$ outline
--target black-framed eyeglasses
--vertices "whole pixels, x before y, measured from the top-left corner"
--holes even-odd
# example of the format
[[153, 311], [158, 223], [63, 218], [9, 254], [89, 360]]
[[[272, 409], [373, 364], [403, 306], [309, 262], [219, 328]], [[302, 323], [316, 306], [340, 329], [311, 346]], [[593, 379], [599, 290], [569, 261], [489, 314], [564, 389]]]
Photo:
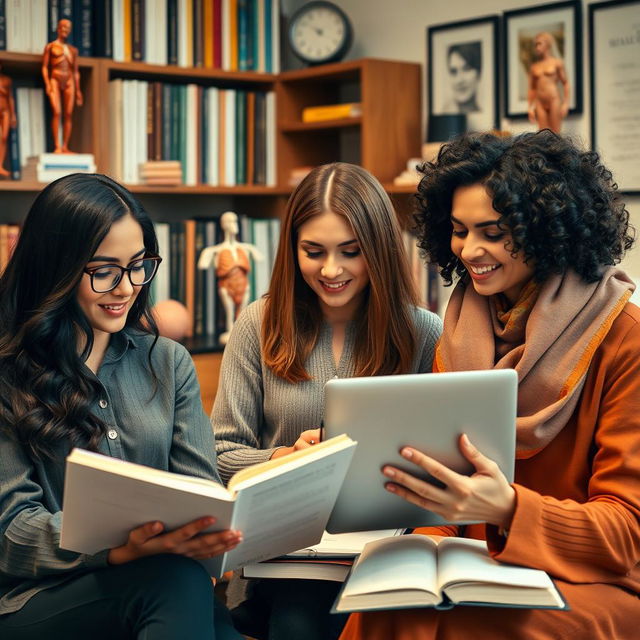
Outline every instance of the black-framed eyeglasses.
[[105, 293], [113, 290], [118, 286], [126, 272], [130, 281], [133, 286], [141, 286], [149, 283], [155, 277], [159, 265], [162, 260], [160, 256], [147, 256], [129, 263], [126, 267], [114, 264], [105, 264], [100, 266], [85, 268], [84, 272], [90, 276], [92, 290], [97, 293]]

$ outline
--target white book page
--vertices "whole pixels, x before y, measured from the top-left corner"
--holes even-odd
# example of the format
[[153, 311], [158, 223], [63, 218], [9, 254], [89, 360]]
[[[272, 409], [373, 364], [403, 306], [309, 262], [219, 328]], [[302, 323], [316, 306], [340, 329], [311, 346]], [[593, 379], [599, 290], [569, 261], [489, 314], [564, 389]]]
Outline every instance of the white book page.
[[439, 544], [439, 584], [443, 589], [446, 585], [461, 582], [475, 582], [483, 584], [497, 583], [513, 586], [525, 586], [537, 588], [553, 588], [550, 578], [544, 571], [500, 563], [489, 556], [485, 541], [455, 538], [443, 538]]
[[435, 551], [436, 543], [427, 536], [413, 534], [379, 540], [367, 544], [355, 565], [342, 593], [342, 598], [359, 595], [395, 591], [420, 590], [438, 594], [437, 563]]
[[326, 531], [324, 532], [321, 540], [317, 545], [297, 550], [291, 553], [287, 554], [287, 557], [314, 557], [329, 556], [334, 557], [339, 556], [352, 557], [359, 554], [367, 543], [384, 538], [401, 535], [405, 529], [387, 529], [385, 530], [378, 530], [332, 534]]
[[311, 462], [304, 458], [292, 460], [293, 464], [272, 469], [271, 477], [265, 474], [257, 484], [250, 479], [235, 486], [236, 492], [236, 507], [231, 528], [243, 531], [244, 542], [225, 555], [224, 572], [250, 563], [262, 561], [304, 547], [315, 544], [320, 540], [351, 460], [356, 443], [348, 439], [336, 451]]

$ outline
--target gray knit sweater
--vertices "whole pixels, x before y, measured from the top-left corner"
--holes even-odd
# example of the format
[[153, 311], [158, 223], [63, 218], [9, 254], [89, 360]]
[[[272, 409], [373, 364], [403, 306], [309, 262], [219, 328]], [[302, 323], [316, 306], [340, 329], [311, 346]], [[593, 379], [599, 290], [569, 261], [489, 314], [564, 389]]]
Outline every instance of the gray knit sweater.
[[[225, 484], [240, 469], [270, 458], [276, 447], [293, 445], [302, 431], [320, 426], [323, 415], [323, 385], [333, 377], [349, 377], [353, 375], [353, 351], [355, 339], [355, 328], [353, 324], [348, 327], [341, 359], [336, 368], [332, 350], [332, 332], [328, 323], [323, 325], [318, 341], [304, 365], [312, 380], [292, 384], [274, 375], [262, 362], [260, 344], [260, 329], [265, 300], [258, 300], [250, 305], [240, 316], [234, 326], [222, 360], [219, 385], [212, 413], [212, 421], [215, 434], [218, 470]], [[442, 330], [442, 323], [438, 316], [422, 308], [416, 308], [414, 315], [417, 339], [417, 346], [411, 373], [427, 372], [431, 371], [435, 343]]]

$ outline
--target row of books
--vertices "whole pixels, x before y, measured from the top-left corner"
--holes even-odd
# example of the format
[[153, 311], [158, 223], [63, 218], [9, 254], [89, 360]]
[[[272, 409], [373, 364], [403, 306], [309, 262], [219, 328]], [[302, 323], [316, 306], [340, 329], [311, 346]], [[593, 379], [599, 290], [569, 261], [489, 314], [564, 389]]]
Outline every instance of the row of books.
[[129, 184], [141, 184], [140, 165], [148, 160], [180, 160], [182, 168], [184, 185], [233, 186], [247, 184], [276, 186], [275, 92], [259, 92], [203, 86], [194, 84], [183, 85], [137, 80], [115, 79], [110, 82], [110, 107], [113, 142], [111, 149], [111, 173], [117, 179]]
[[280, 68], [279, 27], [279, 0], [0, 0], [0, 48], [16, 52], [41, 53], [47, 42], [55, 39], [58, 20], [65, 18], [72, 21], [72, 32], [67, 42], [78, 48], [80, 55], [112, 58], [120, 62], [143, 61], [154, 64], [212, 68], [234, 71], [278, 72]]
[[[219, 301], [214, 267], [198, 270], [197, 263], [203, 248], [222, 243], [223, 235], [216, 220], [187, 220], [183, 221], [155, 224], [159, 245], [159, 251], [163, 259], [152, 285], [152, 298], [155, 304], [169, 298], [184, 303], [194, 321], [189, 336], [200, 337], [216, 337], [224, 331], [225, 322], [224, 311]], [[240, 214], [240, 241], [254, 245], [265, 259], [258, 262], [250, 258], [251, 269], [248, 275], [250, 296], [249, 301], [257, 300], [268, 290], [272, 268], [279, 237], [280, 219], [253, 219]]]
[[17, 224], [0, 224], [0, 273], [3, 272], [12, 254], [17, 242], [20, 232], [20, 226]]

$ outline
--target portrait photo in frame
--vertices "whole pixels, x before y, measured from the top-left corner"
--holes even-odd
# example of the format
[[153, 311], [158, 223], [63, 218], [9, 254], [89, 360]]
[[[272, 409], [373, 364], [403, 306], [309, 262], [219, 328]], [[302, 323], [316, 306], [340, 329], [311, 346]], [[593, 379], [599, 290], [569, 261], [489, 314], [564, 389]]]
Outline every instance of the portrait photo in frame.
[[534, 45], [536, 35], [547, 34], [551, 45], [551, 55], [562, 61], [567, 77], [569, 88], [569, 114], [582, 113], [582, 44], [581, 5], [580, 0], [571, 0], [552, 4], [538, 5], [504, 12], [504, 43], [505, 113], [506, 117], [526, 117], [528, 113], [529, 73], [532, 64], [536, 59]]
[[499, 128], [499, 75], [498, 54], [499, 16], [487, 16], [480, 18], [431, 26], [427, 30], [427, 62], [428, 112], [430, 116], [466, 113], [466, 131], [485, 131]]
[[591, 116], [591, 147], [600, 153], [606, 165], [611, 169], [621, 192], [632, 195], [640, 195], [640, 119], [638, 113], [638, 90], [640, 86], [640, 0], [613, 0], [589, 5], [590, 92]]

